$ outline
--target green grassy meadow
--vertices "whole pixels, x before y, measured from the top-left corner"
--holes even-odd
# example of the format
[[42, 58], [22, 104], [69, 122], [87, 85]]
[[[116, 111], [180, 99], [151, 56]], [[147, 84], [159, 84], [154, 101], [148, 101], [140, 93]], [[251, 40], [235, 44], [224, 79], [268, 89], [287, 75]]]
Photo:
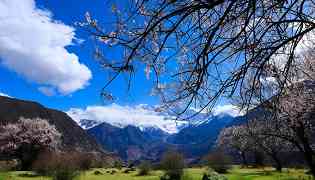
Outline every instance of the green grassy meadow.
[[[230, 180], [312, 180], [311, 176], [305, 174], [305, 170], [291, 169], [286, 169], [281, 173], [275, 172], [272, 168], [256, 169], [251, 169], [253, 168], [247, 169], [242, 169], [235, 167], [229, 171], [230, 172], [224, 175]], [[137, 176], [137, 172], [124, 173], [123, 169], [114, 174], [107, 173], [110, 169], [94, 169], [83, 173], [76, 179], [81, 180], [159, 180], [159, 178], [162, 174], [162, 171], [152, 171], [150, 175], [146, 176]], [[32, 174], [31, 172], [19, 171], [12, 172], [0, 172], [0, 180], [49, 180], [52, 178], [39, 176], [35, 177], [25, 177], [25, 174]], [[202, 176], [206, 169], [200, 168], [190, 168], [185, 170], [185, 173], [189, 176], [191, 180], [201, 180]], [[99, 175], [95, 175], [94, 172], [99, 171], [103, 174]]]

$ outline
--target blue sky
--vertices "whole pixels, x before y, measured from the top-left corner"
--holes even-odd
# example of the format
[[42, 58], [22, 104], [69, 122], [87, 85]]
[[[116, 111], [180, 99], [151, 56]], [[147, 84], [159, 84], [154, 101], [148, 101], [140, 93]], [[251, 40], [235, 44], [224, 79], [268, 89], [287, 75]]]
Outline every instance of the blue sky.
[[[66, 94], [55, 92], [52, 95], [48, 96], [40, 92], [38, 89], [43, 86], [43, 83], [39, 83], [31, 78], [27, 78], [16, 70], [13, 70], [2, 64], [0, 67], [0, 92], [5, 93], [17, 98], [37, 101], [49, 107], [59, 109], [65, 111], [72, 107], [78, 107], [82, 108], [88, 105], [99, 105], [105, 102], [99, 97], [100, 91], [107, 79], [107, 74], [98, 64], [93, 57], [93, 52], [94, 48], [92, 42], [87, 34], [78, 27], [75, 26], [75, 22], [84, 20], [84, 15], [88, 10], [99, 22], [107, 22], [111, 20], [112, 16], [110, 10], [110, 6], [105, 4], [106, 1], [102, 0], [93, 0], [93, 3], [85, 0], [69, 0], [65, 1], [45, 0], [36, 0], [36, 8], [51, 12], [52, 16], [50, 17], [52, 21], [57, 21], [67, 26], [71, 26], [75, 28], [74, 32], [76, 38], [83, 40], [85, 41], [81, 44], [77, 43], [66, 47], [66, 49], [69, 53], [73, 53], [78, 56], [79, 62], [87, 67], [91, 72], [92, 77], [86, 82], [89, 83], [81, 89], [76, 90]], [[148, 104], [158, 104], [158, 98], [149, 96], [150, 88], [150, 81], [146, 80], [143, 74], [143, 70], [139, 69], [131, 91], [127, 92], [126, 89], [124, 78], [120, 78], [111, 85], [109, 89], [117, 98], [115, 103], [122, 104], [139, 104], [143, 103]], [[112, 57], [119, 56], [116, 52], [105, 52], [108, 53], [112, 53]], [[35, 36], [31, 38], [36, 39], [36, 34], [29, 33], [27, 36]], [[27, 63], [28, 59], [24, 59], [19, 63]], [[26, 0], [25, 3], [26, 4], [32, 1]], [[45, 84], [44, 88], [50, 91]], [[15, 12], [18, 17], [20, 12]], [[1, 60], [6, 59], [2, 55]]]
[[[0, 0], [0, 95], [6, 94], [14, 98], [36, 101], [47, 107], [61, 110], [67, 113], [76, 121], [86, 118], [121, 126], [130, 125], [145, 126], [156, 126], [173, 133], [177, 131], [177, 122], [167, 114], [155, 110], [154, 106], [159, 104], [158, 97], [150, 96], [152, 81], [146, 79], [144, 68], [136, 70], [136, 75], [132, 82], [131, 90], [127, 91], [126, 79], [122, 76], [115, 80], [108, 89], [116, 98], [115, 102], [106, 102], [100, 96], [101, 89], [107, 81], [108, 76], [93, 57], [94, 47], [91, 37], [74, 23], [84, 21], [85, 13], [89, 12], [101, 24], [109, 24], [104, 27], [110, 29], [110, 23], [113, 17], [111, 13], [111, 5], [102, 0], [95, 0], [91, 1], [81, 0]], [[214, 115], [224, 113], [234, 116], [240, 114], [234, 106], [222, 102], [214, 110]], [[111, 57], [116, 58], [121, 57], [121, 48], [104, 52]]]

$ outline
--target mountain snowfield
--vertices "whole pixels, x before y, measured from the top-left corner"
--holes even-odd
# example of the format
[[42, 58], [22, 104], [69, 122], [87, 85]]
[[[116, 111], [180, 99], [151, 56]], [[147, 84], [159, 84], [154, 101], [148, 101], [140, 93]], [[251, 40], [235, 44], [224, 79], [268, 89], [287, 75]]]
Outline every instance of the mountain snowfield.
[[[116, 127], [123, 128], [129, 125], [137, 127], [142, 131], [146, 130], [150, 128], [156, 129], [160, 129], [165, 132], [169, 134], [173, 134], [177, 133], [182, 129], [190, 125], [197, 126], [211, 121], [215, 117], [224, 115], [228, 115], [234, 117], [241, 115], [240, 111], [236, 107], [232, 105], [228, 105], [218, 106], [210, 113], [202, 112], [193, 117], [188, 120], [177, 120], [175, 116], [168, 113], [159, 111], [156, 106], [151, 106], [146, 104], [142, 104], [135, 106], [122, 106], [114, 103], [106, 106], [89, 106], [84, 109], [78, 108], [73, 108], [69, 109], [66, 113], [80, 125], [83, 129], [89, 129], [98, 125], [104, 122], [112, 125]], [[189, 117], [195, 114], [199, 110], [191, 108], [186, 111], [185, 117]]]

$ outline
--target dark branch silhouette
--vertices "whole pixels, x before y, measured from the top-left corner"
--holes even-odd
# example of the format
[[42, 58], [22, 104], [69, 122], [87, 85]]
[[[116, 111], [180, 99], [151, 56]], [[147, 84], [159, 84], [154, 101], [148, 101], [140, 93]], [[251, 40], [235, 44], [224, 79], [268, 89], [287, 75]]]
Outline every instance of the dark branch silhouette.
[[[280, 0], [265, 1], [261, 0], [183, 0], [179, 1], [175, 0], [129, 0], [123, 7], [113, 4], [112, 9], [116, 21], [111, 24], [109, 28], [99, 23], [87, 12], [86, 17], [86, 23], [80, 23], [96, 40], [97, 48], [96, 54], [102, 65], [111, 75], [109, 80], [105, 84], [102, 94], [108, 98], [113, 98], [108, 91], [109, 84], [121, 74], [125, 73], [129, 74], [128, 88], [130, 88], [135, 70], [145, 67], [146, 77], [154, 80], [153, 94], [160, 95], [165, 108], [176, 109], [177, 115], [182, 115], [188, 108], [195, 106], [201, 111], [211, 109], [221, 96], [229, 97], [243, 94], [244, 86], [251, 92], [257, 90], [256, 86], [268, 73], [270, 64], [281, 63], [283, 68], [277, 70], [283, 77], [287, 76], [298, 52], [301, 47], [301, 42], [315, 29], [314, 13], [315, 1], [307, 0], [294, 0], [290, 1]], [[112, 59], [109, 53], [111, 48], [123, 48], [121, 58]], [[287, 83], [287, 78], [282, 78], [278, 88], [284, 87]], [[251, 97], [243, 103], [244, 107], [251, 103]], [[252, 84], [244, 83], [250, 76]]]

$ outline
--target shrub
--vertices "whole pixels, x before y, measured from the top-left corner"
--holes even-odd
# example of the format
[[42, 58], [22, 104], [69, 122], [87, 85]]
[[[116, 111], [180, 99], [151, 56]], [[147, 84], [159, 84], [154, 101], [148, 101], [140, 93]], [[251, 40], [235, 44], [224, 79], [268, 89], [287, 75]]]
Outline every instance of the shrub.
[[73, 157], [69, 157], [75, 162], [76, 162], [77, 166], [78, 169], [83, 171], [88, 170], [92, 167], [93, 162], [93, 158], [90, 154], [86, 153], [75, 152], [70, 155]]
[[32, 166], [32, 170], [36, 172], [37, 174], [46, 176], [51, 175], [56, 162], [55, 158], [57, 158], [56, 154], [53, 152], [47, 149], [43, 151], [42, 151], [38, 156], [36, 160], [33, 162]]
[[209, 178], [207, 174], [203, 174], [202, 180], [209, 180]]
[[113, 162], [115, 162], [111, 159], [107, 157], [102, 155], [103, 154], [93, 153], [89, 155], [90, 159], [90, 164], [91, 162], [90, 167], [93, 168], [108, 168], [113, 167]]
[[77, 154], [76, 153], [72, 154], [68, 153], [59, 153], [61, 154], [56, 154], [56, 156], [51, 160], [53, 160], [51, 166], [49, 167], [53, 170], [52, 173], [53, 180], [71, 180], [73, 179], [80, 174], [81, 167], [80, 166], [80, 159], [79, 159]]
[[202, 180], [228, 180], [226, 176], [218, 174], [218, 173], [210, 169], [209, 168], [208, 172], [203, 175]]
[[133, 168], [135, 165], [133, 161], [129, 160], [127, 164], [127, 168]]
[[44, 150], [46, 151], [41, 152], [38, 157], [35, 161], [32, 166], [32, 170], [42, 175], [51, 175], [56, 169], [63, 168], [63, 167], [70, 168], [77, 171], [84, 171], [90, 169], [92, 166], [93, 161], [92, 157], [88, 154], [87, 153], [73, 152], [66, 152], [58, 153], [48, 150]]
[[114, 164], [114, 168], [119, 169], [119, 170], [122, 169], [122, 162], [120, 161], [115, 161]]
[[97, 170], [95, 172], [94, 170], [94, 175], [102, 175], [103, 173]]
[[141, 176], [148, 175], [151, 169], [151, 163], [147, 161], [144, 161], [138, 166], [139, 170], [138, 175]]
[[215, 171], [219, 173], [226, 173], [231, 167], [231, 158], [223, 153], [224, 152], [216, 151], [215, 152], [208, 154], [204, 159], [206, 163], [207, 166]]
[[126, 168], [126, 169], [122, 172], [126, 174], [130, 173], [130, 168]]
[[165, 173], [161, 178], [161, 180], [165, 179], [174, 180], [180, 180], [182, 176], [184, 167], [185, 167], [185, 163], [184, 160], [183, 155], [177, 152], [175, 152], [169, 151], [164, 154], [161, 161], [161, 167], [165, 172]]
[[73, 179], [80, 174], [80, 171], [89, 169], [90, 167], [91, 162], [85, 154], [79, 153], [78, 152], [58, 153], [50, 151], [45, 151], [40, 154], [38, 159], [34, 162], [33, 166], [33, 170], [40, 175], [51, 176], [53, 177], [53, 180], [69, 180]]
[[17, 159], [12, 159], [10, 160], [3, 160], [1, 161], [0, 159], [0, 171], [7, 171], [16, 170], [17, 166], [18, 168], [19, 162]]
[[79, 175], [79, 171], [76, 170], [70, 167], [65, 167], [56, 169], [55, 170], [52, 177], [53, 177], [53, 180], [72, 180]]

